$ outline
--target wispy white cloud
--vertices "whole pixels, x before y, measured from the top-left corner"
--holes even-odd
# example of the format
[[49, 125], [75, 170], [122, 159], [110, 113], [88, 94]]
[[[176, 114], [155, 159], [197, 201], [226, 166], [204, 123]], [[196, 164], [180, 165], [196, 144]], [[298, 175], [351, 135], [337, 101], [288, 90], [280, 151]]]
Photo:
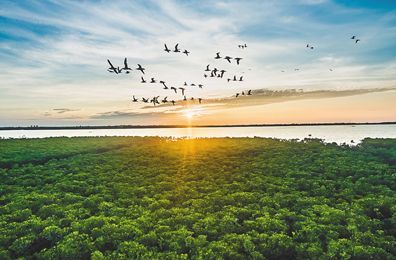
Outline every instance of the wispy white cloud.
[[[165, 80], [169, 86], [181, 87], [184, 81], [204, 84], [203, 90], [188, 88], [187, 95], [207, 99], [227, 97], [244, 88], [255, 89], [268, 88], [274, 90], [293, 88], [304, 88], [332, 89], [338, 87], [351, 88], [357, 86], [361, 88], [390, 87], [395, 85], [395, 67], [393, 43], [396, 38], [394, 11], [384, 12], [372, 12], [368, 9], [347, 7], [332, 1], [316, 0], [286, 1], [281, 3], [270, 1], [159, 1], [90, 1], [53, 0], [49, 1], [32, 1], [23, 4], [7, 1], [1, 3], [0, 18], [8, 24], [6, 35], [0, 42], [0, 64], [4, 69], [0, 73], [2, 79], [0, 101], [0, 109], [5, 109], [12, 101], [22, 111], [28, 111], [29, 106], [41, 111], [49, 111], [54, 107], [63, 106], [74, 110], [83, 107], [85, 111], [105, 113], [106, 106], [121, 110], [129, 103], [132, 95], [150, 97], [159, 95], [178, 100], [182, 95], [164, 91], [160, 84], [144, 85], [140, 83], [141, 72], [133, 71], [128, 75], [112, 75], [106, 71], [108, 65], [105, 59], [110, 59], [119, 67], [126, 56], [133, 69], [138, 62], [146, 68], [146, 79], [154, 77], [158, 80]], [[230, 84], [223, 80], [202, 77], [207, 64], [227, 71], [226, 77], [244, 75], [244, 83]], [[215, 53], [220, 51], [224, 55], [243, 57], [240, 67], [222, 60], [213, 60]], [[166, 53], [162, 50], [165, 42], [171, 47], [178, 43], [182, 50], [187, 49], [191, 52], [188, 58], [184, 54]], [[350, 38], [354, 33], [361, 37], [361, 42], [355, 44]], [[138, 113], [144, 106], [139, 104], [131, 107], [133, 113]], [[241, 50], [236, 45], [247, 42], [248, 48]], [[315, 47], [312, 51], [304, 47], [308, 43]], [[169, 106], [163, 106], [164, 111], [174, 109]]]

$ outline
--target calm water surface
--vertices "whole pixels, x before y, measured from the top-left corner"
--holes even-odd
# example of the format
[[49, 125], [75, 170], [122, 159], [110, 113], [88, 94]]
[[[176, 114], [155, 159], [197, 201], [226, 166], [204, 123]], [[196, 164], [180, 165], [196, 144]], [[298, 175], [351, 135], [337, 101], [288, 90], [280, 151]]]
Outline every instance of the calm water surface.
[[335, 142], [339, 144], [345, 143], [348, 144], [355, 144], [367, 137], [374, 138], [396, 138], [396, 124], [390, 124], [388, 125], [348, 125], [316, 126], [277, 126], [255, 127], [205, 127], [183, 128], [158, 128], [136, 129], [92, 129], [70, 130], [12, 130], [0, 131], [0, 137], [5, 138], [36, 138], [57, 137], [62, 136], [67, 137], [90, 136], [154, 136], [180, 138], [190, 138], [233, 137], [259, 137], [283, 139], [293, 139], [318, 138], [330, 143]]

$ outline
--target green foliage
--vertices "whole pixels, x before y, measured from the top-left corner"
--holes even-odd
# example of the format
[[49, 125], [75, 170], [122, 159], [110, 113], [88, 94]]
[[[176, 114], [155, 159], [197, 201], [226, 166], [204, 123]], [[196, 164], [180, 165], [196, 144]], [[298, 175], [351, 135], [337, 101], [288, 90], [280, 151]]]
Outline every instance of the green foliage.
[[258, 138], [181, 139], [176, 141], [168, 138], [149, 137], [81, 138], [9, 139], [0, 141], [0, 259], [243, 259], [396, 259], [396, 141], [391, 139], [365, 139], [361, 145], [354, 147], [325, 144], [320, 140], [307, 139], [300, 142]]

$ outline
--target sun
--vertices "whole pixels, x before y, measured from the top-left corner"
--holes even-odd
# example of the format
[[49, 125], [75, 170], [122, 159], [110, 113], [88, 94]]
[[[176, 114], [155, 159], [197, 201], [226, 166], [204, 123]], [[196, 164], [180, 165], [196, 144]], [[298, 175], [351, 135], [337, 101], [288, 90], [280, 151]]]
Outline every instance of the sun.
[[193, 117], [193, 113], [192, 112], [188, 112], [186, 115], [187, 118], [191, 119]]

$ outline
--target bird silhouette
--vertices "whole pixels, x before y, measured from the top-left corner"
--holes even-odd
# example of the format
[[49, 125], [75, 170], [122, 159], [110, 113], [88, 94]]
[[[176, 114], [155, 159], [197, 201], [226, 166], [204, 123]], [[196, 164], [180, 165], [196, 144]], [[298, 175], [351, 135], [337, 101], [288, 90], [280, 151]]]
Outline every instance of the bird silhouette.
[[141, 81], [142, 79], [141, 83], [146, 83], [146, 81], [143, 77], [142, 75], [141, 77]]
[[197, 85], [200, 86], [198, 87], [202, 89], [203, 85], [201, 84]]
[[138, 69], [137, 67], [136, 70], [140, 70], [143, 74], [145, 74], [144, 70], [146, 69], [144, 68], [139, 64], [136, 65], [138, 65]]
[[198, 98], [199, 103], [201, 104], [201, 102], [203, 99], [202, 98]]
[[223, 59], [226, 59], [230, 64], [231, 62], [232, 57], [228, 56], [227, 56]]
[[233, 81], [237, 81], [235, 74], [233, 80]]
[[[207, 78], [209, 76], [206, 74], [204, 74], [204, 77]], [[112, 72], [111, 70], [110, 72]]]
[[245, 95], [244, 90], [243, 92], [242, 90], [241, 95]]
[[242, 80], [243, 76], [241, 76], [239, 80], [239, 81], [243, 81], [243, 78]]
[[356, 39], [356, 36], [352, 36], [351, 39]]
[[190, 86], [197, 86], [193, 83], [191, 83]]
[[167, 100], [167, 96], [161, 101], [164, 103], [169, 102]]
[[184, 96], [183, 101], [187, 101], [187, 99], [185, 95]]
[[231, 81], [230, 77], [229, 79], [228, 77], [227, 82]]
[[253, 90], [249, 90], [247, 94], [248, 95], [252, 95], [251, 92]]
[[181, 88], [182, 94], [183, 96], [184, 94], [185, 88], [179, 87], [180, 90]]
[[220, 75], [222, 79], [224, 74], [226, 71], [225, 70], [221, 70], [220, 72], [221, 74]]
[[356, 39], [355, 43], [356, 43], [360, 41], [360, 39]]
[[194, 97], [191, 97], [190, 100], [192, 100], [194, 103], [195, 101]]
[[146, 103], [150, 102], [148, 101], [150, 100], [143, 98], [145, 97], [142, 97], [142, 101]]
[[166, 44], [164, 44], [165, 47], [164, 52], [165, 50], [168, 54], [171, 50], [169, 50]]
[[178, 44], [176, 44], [175, 47], [174, 52], [180, 52], [180, 49], [178, 49]]
[[152, 77], [150, 83], [156, 83], [155, 79], [153, 78]]
[[206, 71], [211, 71], [209, 68], [210, 64], [208, 64], [205, 70]]
[[133, 101], [131, 102], [138, 102], [138, 98], [137, 100], [133, 94]]
[[161, 85], [162, 83], [164, 87], [164, 89], [168, 89], [168, 88], [165, 83], [164, 81], [160, 81]]
[[175, 91], [175, 93], [177, 93], [177, 89], [174, 87], [169, 88]]
[[123, 70], [132, 70], [132, 69], [128, 67], [127, 60], [127, 58], [125, 58], [124, 61], [124, 66]]
[[184, 50], [183, 53], [185, 53], [188, 57], [188, 55], [190, 52], [186, 50]]
[[236, 93], [236, 99], [240, 94], [241, 93]]
[[239, 65], [239, 63], [242, 58], [235, 58], [236, 62], [237, 60], [237, 65]]
[[211, 71], [215, 74], [213, 75], [217, 75], [217, 73], [218, 69], [216, 68], [215, 68]]
[[108, 58], [107, 60], [109, 64], [110, 66], [111, 67], [107, 70], [113, 70], [117, 75], [118, 73], [117, 68], [115, 68], [112, 64]]
[[118, 66], [117, 68], [117, 72], [120, 73], [122, 73], [122, 68], [121, 70]]
[[176, 102], [177, 101], [172, 100], [171, 99], [171, 102], [174, 106]]
[[309, 44], [307, 44], [306, 47], [309, 48]]
[[221, 53], [219, 52], [217, 52], [216, 55], [215, 59], [220, 59], [221, 58], [219, 54]]

